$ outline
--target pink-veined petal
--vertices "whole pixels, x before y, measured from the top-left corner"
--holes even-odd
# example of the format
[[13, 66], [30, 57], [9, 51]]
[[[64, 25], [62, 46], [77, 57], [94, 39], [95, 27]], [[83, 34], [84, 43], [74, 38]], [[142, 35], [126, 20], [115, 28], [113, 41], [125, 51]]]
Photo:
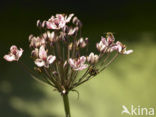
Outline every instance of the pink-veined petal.
[[35, 63], [38, 67], [42, 67], [46, 64], [45, 63], [42, 59], [37, 59], [36, 58]]
[[44, 46], [41, 46], [39, 50], [39, 57], [42, 59], [46, 59], [47, 57], [47, 53]]
[[49, 29], [53, 29], [53, 27], [51, 23], [47, 21], [46, 24], [47, 28]]
[[75, 67], [75, 65], [74, 60], [70, 58], [68, 61], [71, 67]]
[[108, 46], [108, 42], [107, 42], [106, 38], [102, 37], [101, 38], [102, 43], [106, 46]]
[[86, 60], [86, 57], [85, 56], [81, 56], [79, 59], [82, 65], [83, 64], [84, 64]]
[[87, 64], [84, 64], [79, 67], [74, 69], [74, 70], [79, 71], [86, 69], [88, 66]]
[[51, 56], [48, 56], [47, 60], [49, 64], [51, 64], [56, 60], [56, 56], [55, 56], [49, 55]]

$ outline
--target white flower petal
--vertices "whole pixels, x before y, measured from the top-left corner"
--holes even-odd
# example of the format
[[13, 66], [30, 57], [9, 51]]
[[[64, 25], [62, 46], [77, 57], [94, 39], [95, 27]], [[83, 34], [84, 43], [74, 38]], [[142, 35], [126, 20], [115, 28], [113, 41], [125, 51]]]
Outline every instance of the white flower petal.
[[108, 42], [107, 42], [106, 38], [102, 37], [101, 38], [101, 42], [106, 46], [108, 46]]
[[42, 67], [46, 64], [45, 63], [42, 59], [37, 59], [36, 58], [35, 63], [38, 67]]
[[17, 46], [13, 45], [10, 47], [10, 52], [13, 53], [18, 50]]
[[15, 56], [16, 55], [10, 54], [6, 55], [4, 57], [5, 60], [10, 62], [14, 61], [18, 61], [17, 60]]
[[122, 53], [125, 54], [127, 55], [132, 53], [133, 51], [134, 50], [129, 50]]
[[49, 55], [51, 56], [48, 56], [47, 60], [49, 64], [51, 64], [56, 60], [56, 56], [55, 56]]
[[17, 56], [19, 59], [22, 55], [24, 50], [21, 48], [20, 49], [17, 54]]
[[66, 20], [67, 23], [70, 22], [71, 18], [75, 15], [74, 14], [70, 14]]
[[46, 23], [47, 28], [49, 29], [53, 29], [53, 27], [52, 22], [51, 24], [48, 20]]
[[43, 59], [47, 58], [47, 53], [44, 46], [41, 46], [39, 50], [39, 58]]
[[85, 56], [81, 56], [79, 59], [82, 65], [83, 64], [84, 64], [86, 60], [86, 57]]
[[75, 67], [75, 65], [74, 60], [70, 58], [68, 61], [71, 67]]

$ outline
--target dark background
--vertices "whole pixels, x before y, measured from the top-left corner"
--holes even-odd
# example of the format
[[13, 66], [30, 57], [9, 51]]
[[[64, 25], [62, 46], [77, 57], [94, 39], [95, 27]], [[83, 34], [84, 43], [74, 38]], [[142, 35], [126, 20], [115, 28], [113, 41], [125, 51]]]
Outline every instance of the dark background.
[[[110, 117], [114, 115], [109, 107], [113, 99], [114, 110], [119, 109], [119, 111], [115, 114], [120, 116], [120, 109], [122, 104], [136, 104], [145, 105], [154, 104], [155, 90], [155, 73], [154, 71], [156, 67], [155, 56], [156, 49], [155, 45], [156, 29], [156, 2], [151, 0], [140, 1], [124, 0], [123, 1], [115, 0], [100, 1], [98, 0], [83, 1], [73, 0], [45, 0], [41, 1], [37, 0], [8, 0], [4, 1], [0, 0], [0, 5], [0, 116], [5, 117], [59, 117], [63, 115], [63, 110], [62, 101], [58, 94], [48, 87], [44, 90], [44, 86], [37, 83], [30, 77], [28, 73], [23, 70], [22, 67], [14, 63], [8, 63], [3, 60], [3, 55], [7, 53], [10, 46], [14, 44], [17, 45], [25, 50], [25, 54], [22, 60], [31, 67], [33, 64], [29, 58], [28, 37], [31, 34], [38, 34], [39, 32], [36, 26], [37, 19], [46, 20], [57, 13], [67, 13], [65, 14], [74, 13], [82, 21], [83, 25], [82, 35], [89, 37], [91, 52], [96, 49], [91, 47], [98, 41], [100, 40], [101, 35], [107, 32], [114, 32], [116, 39], [126, 43], [128, 47], [134, 49], [134, 54], [128, 57], [124, 57], [119, 60], [106, 72], [106, 76], [113, 79], [103, 79], [101, 82], [105, 82], [114, 83], [114, 85], [101, 84], [101, 88], [96, 86], [100, 85], [100, 81], [91, 81], [90, 85], [86, 84], [85, 89], [79, 89], [82, 96], [79, 98], [83, 98], [87, 100], [76, 100], [74, 96], [71, 100], [71, 104], [74, 105], [72, 110], [75, 116], [94, 117], [101, 117], [105, 116]], [[94, 92], [96, 96], [93, 102], [90, 98]], [[125, 98], [124, 98], [127, 92], [132, 93]], [[131, 98], [140, 96], [139, 93], [141, 93], [142, 98]], [[91, 88], [93, 92], [87, 93]], [[96, 105], [90, 103], [97, 101]], [[127, 90], [123, 90], [127, 85], [128, 84]], [[118, 97], [115, 100], [112, 96]], [[117, 77], [114, 82], [113, 77]], [[114, 87], [114, 89], [109, 89], [109, 87]], [[105, 92], [102, 96], [101, 91]], [[123, 70], [127, 73], [122, 73]], [[114, 93], [114, 90], [119, 93]], [[117, 83], [122, 82], [121, 85]], [[96, 94], [97, 90], [100, 92]], [[104, 109], [106, 105], [108, 108]], [[112, 73], [114, 75], [108, 75]], [[145, 94], [142, 94], [143, 90]], [[108, 93], [112, 91], [112, 93]], [[100, 100], [98, 104], [98, 100]], [[103, 114], [103, 110], [105, 110]], [[84, 114], [89, 113], [91, 114]]]

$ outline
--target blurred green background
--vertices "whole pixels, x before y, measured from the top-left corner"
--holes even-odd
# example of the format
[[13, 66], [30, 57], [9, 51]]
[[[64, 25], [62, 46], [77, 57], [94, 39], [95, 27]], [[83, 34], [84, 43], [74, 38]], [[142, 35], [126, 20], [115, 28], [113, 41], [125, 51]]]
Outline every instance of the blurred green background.
[[126, 56], [121, 56], [102, 73], [95, 78], [77, 88], [80, 93], [80, 97], [78, 101], [77, 94], [73, 92], [70, 93], [70, 100], [72, 117], [126, 117], [126, 115], [121, 115], [122, 105], [131, 106], [131, 105], [145, 107], [149, 108], [150, 107], [156, 108], [156, 63], [156, 4], [154, 0], [142, 1], [134, 1], [130, 0], [124, 1], [104, 1], [98, 1], [100, 0], [92, 1], [50, 0], [38, 1], [40, 0], [21, 0], [17, 1], [13, 0], [7, 0], [5, 1], [0, 1], [0, 76], [0, 117], [64, 117], [64, 112], [63, 103], [60, 95], [48, 86], [39, 83], [33, 80], [30, 76], [22, 67], [15, 63], [8, 63], [3, 60], [3, 55], [9, 51], [9, 47], [14, 44], [22, 47], [25, 51], [22, 59], [27, 65], [32, 66], [33, 64], [30, 57], [28, 46], [28, 38], [29, 34], [39, 34], [36, 25], [37, 19], [46, 20], [57, 13], [75, 13], [83, 23], [83, 37], [88, 36], [90, 43], [90, 51], [94, 51], [97, 50], [91, 46], [101, 39], [99, 38], [106, 32], [114, 32], [116, 39], [123, 42], [128, 45], [128, 48], [134, 50], [133, 54]]

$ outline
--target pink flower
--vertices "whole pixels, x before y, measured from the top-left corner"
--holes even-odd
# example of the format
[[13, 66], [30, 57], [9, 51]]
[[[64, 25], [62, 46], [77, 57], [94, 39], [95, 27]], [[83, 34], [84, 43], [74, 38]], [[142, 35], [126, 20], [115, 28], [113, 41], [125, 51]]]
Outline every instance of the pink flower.
[[88, 57], [87, 56], [87, 61], [92, 64], [94, 64], [98, 62], [99, 56], [94, 54], [92, 51]]
[[96, 48], [99, 50], [97, 51], [104, 52], [105, 48], [106, 50], [106, 44], [105, 46], [101, 40], [100, 42], [96, 44]]
[[[29, 36], [29, 41], [30, 41], [30, 47], [34, 47], [34, 48], [40, 47], [41, 45], [45, 45], [46, 44], [45, 38], [43, 37], [42, 39], [41, 37], [35, 37], [32, 35]], [[44, 35], [43, 36], [44, 36]]]
[[47, 68], [49, 68], [49, 65], [53, 63], [56, 59], [56, 57], [51, 55], [47, 56], [47, 51], [46, 51], [44, 46], [41, 46], [39, 50], [39, 58], [35, 60], [35, 64], [39, 67], [43, 67], [43, 66]]
[[134, 51], [132, 50], [126, 50], [126, 46], [121, 43], [122, 42], [117, 41], [115, 46], [112, 47], [112, 49], [117, 51], [122, 54], [127, 54], [127, 55], [132, 53]]
[[70, 14], [67, 18], [66, 14], [65, 16], [62, 14], [56, 14], [55, 18], [53, 15], [46, 23], [48, 29], [56, 29], [57, 30], [63, 28], [66, 24], [66, 23], [70, 22], [70, 21], [74, 14]]
[[112, 52], [113, 51], [112, 47], [114, 46], [114, 39], [108, 36], [107, 39], [103, 37], [101, 37], [101, 41], [100, 42], [96, 44], [97, 49], [101, 52], [105, 53], [106, 52]]
[[68, 61], [70, 65], [73, 69], [73, 70], [78, 71], [82, 70], [87, 68], [88, 66], [89, 65], [85, 64], [86, 60], [86, 57], [82, 56], [81, 57], [76, 60], [77, 59], [71, 59], [71, 57]]
[[10, 51], [8, 55], [5, 55], [4, 58], [5, 60], [10, 62], [14, 61], [18, 61], [21, 56], [22, 56], [23, 50], [21, 47], [19, 51], [18, 48], [14, 45], [10, 47]]

